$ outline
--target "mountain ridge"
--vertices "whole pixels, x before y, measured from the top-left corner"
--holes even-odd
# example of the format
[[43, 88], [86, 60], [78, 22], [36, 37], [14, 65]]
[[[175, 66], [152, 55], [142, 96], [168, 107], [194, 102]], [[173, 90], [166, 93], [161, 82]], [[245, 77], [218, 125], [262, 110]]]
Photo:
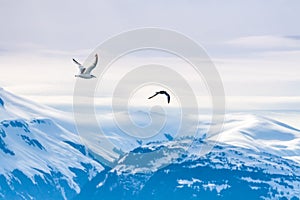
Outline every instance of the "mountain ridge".
[[[43, 106], [0, 89], [0, 99], [4, 102], [0, 108], [0, 199], [87, 199], [127, 199], [147, 199], [172, 197], [176, 199], [196, 199], [200, 198], [217, 199], [238, 199], [248, 197], [254, 199], [299, 199], [300, 193], [300, 133], [299, 128], [275, 119], [271, 116], [242, 113], [227, 114], [225, 120], [222, 132], [206, 138], [206, 129], [210, 125], [209, 117], [202, 116], [198, 129], [198, 137], [188, 137], [176, 138], [171, 134], [174, 129], [172, 125], [178, 121], [170, 119], [165, 130], [161, 136], [152, 141], [134, 139], [126, 136], [110, 124], [106, 124], [105, 131], [112, 132], [112, 136], [123, 136], [115, 141], [116, 147], [118, 142], [126, 146], [128, 151], [120, 151], [120, 157], [116, 159], [113, 166], [109, 167], [95, 159], [77, 133], [74, 119], [67, 113]], [[138, 112], [137, 120], [148, 120], [146, 112]], [[214, 147], [211, 151], [204, 155], [201, 150], [207, 147]]]
[[[36, 198], [49, 198], [49, 195], [58, 199], [65, 199], [73, 197], [80, 192], [81, 185], [85, 183], [98, 173], [104, 169], [101, 164], [94, 160], [88, 155], [85, 147], [82, 143], [80, 138], [76, 133], [64, 128], [64, 124], [70, 127], [70, 121], [59, 111], [40, 105], [16, 96], [2, 89], [0, 92], [0, 97], [6, 106], [1, 110], [0, 120], [0, 159], [1, 163], [0, 172], [0, 179], [1, 185], [0, 192], [4, 198], [23, 199], [21, 198], [29, 199], [34, 196]], [[43, 187], [45, 191], [41, 190]]]

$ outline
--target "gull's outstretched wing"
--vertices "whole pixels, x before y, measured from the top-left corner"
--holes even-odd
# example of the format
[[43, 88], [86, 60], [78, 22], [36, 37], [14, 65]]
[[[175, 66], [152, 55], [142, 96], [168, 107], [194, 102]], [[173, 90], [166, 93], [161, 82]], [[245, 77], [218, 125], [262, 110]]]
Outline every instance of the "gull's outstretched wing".
[[166, 94], [168, 101], [168, 105], [170, 102], [170, 96], [166, 91], [165, 96]]
[[73, 60], [72, 58], [73, 62], [75, 62], [77, 65], [82, 66], [80, 63], [73, 58]]
[[90, 73], [96, 66], [98, 62], [98, 56], [96, 53], [95, 57], [95, 61], [91, 66], [86, 69], [84, 73], [86, 74], [90, 74]]
[[73, 60], [72, 58], [73, 62], [75, 62], [78, 66], [81, 74], [84, 73], [85, 69], [82, 65], [83, 64], [81, 64], [73, 58]]
[[156, 92], [157, 93], [152, 96], [147, 99], [150, 99], [154, 97], [160, 93]]

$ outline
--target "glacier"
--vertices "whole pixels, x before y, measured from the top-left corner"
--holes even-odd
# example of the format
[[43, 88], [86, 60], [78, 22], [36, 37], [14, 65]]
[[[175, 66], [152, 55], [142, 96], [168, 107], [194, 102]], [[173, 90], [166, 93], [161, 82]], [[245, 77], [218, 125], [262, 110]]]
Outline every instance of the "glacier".
[[[0, 199], [152, 199], [253, 199], [300, 199], [300, 137], [299, 120], [300, 115], [296, 112], [264, 112], [248, 113], [242, 112], [228, 113], [221, 133], [206, 138], [205, 133], [209, 125], [209, 116], [200, 116], [201, 121], [198, 127], [199, 133], [196, 138], [186, 137], [176, 138], [171, 133], [177, 121], [169, 121], [162, 134], [150, 140], [138, 140], [131, 137], [127, 137], [111, 124], [109, 114], [103, 112], [99, 117], [105, 120], [105, 130], [120, 149], [118, 156], [114, 155], [113, 165], [107, 165], [112, 160], [98, 160], [78, 135], [72, 113], [57, 110], [31, 101], [13, 94], [0, 88]], [[139, 111], [132, 114], [142, 124], [147, 124], [148, 117], [146, 113]], [[209, 153], [202, 155], [201, 150], [207, 146], [215, 146]], [[104, 151], [100, 152], [102, 158], [113, 158]]]

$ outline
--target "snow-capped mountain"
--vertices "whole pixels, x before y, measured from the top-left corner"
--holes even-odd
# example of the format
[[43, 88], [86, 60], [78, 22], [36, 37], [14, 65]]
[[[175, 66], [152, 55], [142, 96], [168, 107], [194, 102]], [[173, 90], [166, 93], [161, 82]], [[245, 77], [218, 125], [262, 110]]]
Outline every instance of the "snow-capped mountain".
[[[167, 198], [178, 199], [300, 199], [300, 185], [299, 142], [300, 132], [297, 128], [272, 118], [272, 116], [267, 117], [256, 114], [248, 114], [236, 113], [227, 115], [223, 130], [219, 135], [208, 139], [198, 138], [192, 141], [188, 138], [181, 138], [173, 140], [162, 140], [142, 145], [131, 151], [119, 159], [115, 167], [109, 171], [100, 174], [83, 188], [77, 199], [91, 198], [98, 199], [104, 196], [110, 199], [163, 199]], [[210, 145], [215, 145], [212, 151], [203, 156], [200, 150]], [[202, 123], [204, 127], [207, 123]]]
[[[98, 199], [102, 196], [109, 196], [109, 199], [172, 199], [299, 199], [300, 193], [300, 166], [296, 163], [271, 154], [260, 152], [256, 152], [252, 150], [228, 145], [216, 145], [212, 152], [203, 156], [197, 155], [197, 151], [201, 146], [206, 144], [200, 141], [194, 144], [192, 148], [185, 155], [171, 162], [169, 155], [179, 153], [184, 141], [179, 142], [168, 142], [168, 144], [155, 145], [151, 145], [140, 148], [126, 155], [118, 165], [108, 173], [99, 175], [96, 179], [98, 181], [91, 181], [84, 187], [77, 199], [83, 199], [89, 197], [94, 197], [91, 199]], [[155, 157], [146, 164], [144, 158], [144, 153], [158, 151], [161, 149], [161, 145], [164, 145], [162, 156], [159, 158]], [[159, 168], [163, 164], [162, 160], [171, 163], [163, 168]], [[140, 161], [143, 162], [143, 166], [136, 166]], [[129, 164], [134, 160], [134, 164]], [[148, 168], [144, 168], [147, 164]]]
[[39, 199], [43, 198], [60, 199], [72, 198], [79, 192], [81, 187], [104, 168], [100, 164], [88, 156], [86, 149], [77, 134], [75, 134], [71, 119], [67, 114], [44, 106], [39, 105], [14, 95], [0, 88], [0, 174], [0, 199]]
[[[212, 137], [205, 137], [205, 133], [209, 124], [209, 117], [201, 115], [201, 121], [198, 127], [198, 137], [174, 137], [176, 120], [170, 115], [162, 133], [151, 139], [139, 140], [124, 134], [111, 123], [111, 115], [104, 112], [99, 116], [105, 123], [103, 129], [114, 142], [122, 150], [120, 154], [113, 157], [105, 152], [98, 152], [102, 158], [115, 158], [113, 167], [108, 167], [95, 160], [89, 153], [77, 134], [72, 115], [30, 101], [16, 96], [0, 88], [0, 199], [142, 199], [163, 199], [167, 198], [178, 199], [300, 199], [300, 145], [299, 114], [293, 113], [293, 119], [275, 113], [259, 114], [249, 114], [241, 113], [227, 114], [222, 132]], [[148, 123], [148, 113], [143, 111], [132, 112], [134, 120], [143, 125]], [[208, 154], [202, 155], [201, 150], [208, 146], [215, 146]], [[121, 116], [129, 113], [120, 112]]]
[[[297, 127], [300, 127], [300, 116], [299, 114], [293, 117], [299, 122], [294, 126], [287, 124], [290, 122], [283, 122], [276, 119], [276, 117], [273, 118], [272, 114], [268, 113], [269, 116], [265, 116], [250, 114], [228, 114], [226, 117], [226, 121], [222, 132], [218, 142], [224, 143], [235, 146], [240, 147], [251, 149], [258, 152], [265, 152], [289, 159], [300, 163], [300, 129]], [[290, 115], [287, 112], [286, 115]]]

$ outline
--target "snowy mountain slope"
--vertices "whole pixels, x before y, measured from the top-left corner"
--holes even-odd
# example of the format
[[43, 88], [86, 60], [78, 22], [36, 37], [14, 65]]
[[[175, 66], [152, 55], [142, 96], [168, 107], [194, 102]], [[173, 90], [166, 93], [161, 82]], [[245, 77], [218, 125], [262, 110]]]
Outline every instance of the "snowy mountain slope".
[[80, 187], [98, 173], [103, 170], [102, 166], [87, 155], [85, 146], [82, 144], [78, 135], [64, 128], [62, 125], [71, 126], [70, 118], [64, 113], [34, 103], [16, 96], [2, 89], [0, 92], [0, 98], [2, 103], [0, 106], [0, 170], [0, 198], [9, 199], [13, 199], [50, 198], [61, 199], [66, 198], [70, 198], [80, 192]]
[[[293, 114], [293, 118], [282, 122], [277, 119], [279, 117], [273, 117], [274, 113], [270, 112], [263, 115], [244, 113], [235, 113], [226, 115], [222, 131], [214, 136], [208, 136], [205, 140], [251, 149], [257, 151], [273, 154], [296, 161], [300, 163], [300, 128], [293, 126], [288, 124], [289, 121], [298, 121], [300, 127], [300, 115]], [[113, 122], [112, 116], [100, 117], [105, 126], [103, 129], [114, 144], [115, 146], [120, 148], [121, 152], [127, 152], [142, 145], [152, 142], [170, 141], [176, 138], [176, 132], [178, 129], [178, 123], [176, 114], [173, 113], [168, 115], [168, 119], [165, 125], [159, 134], [147, 139], [130, 137], [130, 136], [122, 132]], [[197, 128], [197, 133], [191, 133], [189, 136], [203, 138], [209, 127], [210, 121], [209, 116], [202, 115], [200, 118], [200, 122]], [[147, 124], [149, 121], [148, 113], [140, 111], [138, 112], [132, 113], [136, 123], [143, 124]], [[190, 122], [191, 126], [195, 123], [196, 119], [190, 117]], [[152, 113], [152, 117], [156, 117], [157, 113]], [[127, 115], [129, 114], [124, 112], [119, 115]], [[186, 129], [187, 133], [190, 130]]]
[[[273, 116], [267, 117], [251, 114], [228, 114], [220, 138], [218, 138], [218, 142], [229, 144], [235, 146], [243, 147], [252, 149], [256, 151], [265, 152], [287, 158], [295, 161], [300, 162], [300, 130], [294, 127], [287, 124], [271, 118]], [[299, 119], [299, 125], [300, 123], [300, 117]]]
[[[75, 125], [71, 115], [32, 102], [0, 89], [0, 199], [88, 199], [160, 199], [164, 198], [187, 199], [299, 199], [300, 193], [300, 158], [299, 142], [300, 132], [296, 122], [300, 117], [296, 114], [287, 120], [273, 113], [261, 115], [240, 113], [228, 114], [221, 133], [212, 137], [204, 137], [210, 123], [210, 116], [202, 115], [197, 126], [197, 137], [176, 137], [176, 131], [178, 124], [175, 112], [168, 115], [168, 120], [161, 132], [152, 138], [146, 139], [140, 139], [127, 135], [112, 123], [112, 115], [103, 111], [99, 116], [104, 124], [103, 129], [109, 138], [120, 152], [121, 157], [108, 155], [106, 151], [99, 150], [100, 156], [116, 159], [114, 168], [110, 168], [98, 163], [89, 156], [86, 148], [76, 133]], [[146, 125], [149, 121], [148, 113], [143, 111], [132, 112], [132, 119], [142, 126]], [[213, 150], [204, 156], [200, 154], [202, 148], [210, 144], [216, 144]], [[161, 117], [160, 113], [152, 113], [152, 117]], [[185, 116], [191, 119], [191, 123], [196, 120], [192, 116]], [[119, 115], [129, 115], [120, 110]]]
[[[125, 157], [121, 159], [118, 165], [105, 175], [101, 174], [83, 188], [77, 199], [83, 199], [88, 197], [92, 199], [98, 199], [102, 196], [109, 196], [109, 199], [161, 199], [165, 198], [178, 199], [299, 199], [300, 193], [300, 166], [294, 162], [271, 154], [253, 151], [252, 149], [247, 149], [223, 144], [219, 144], [208, 154], [204, 156], [198, 154], [199, 150], [206, 144], [200, 141], [193, 143], [193, 146], [183, 154], [184, 150], [180, 151], [186, 142], [180, 141], [145, 146], [128, 153]], [[160, 157], [153, 156], [152, 159], [144, 159], [145, 153], [153, 152], [162, 150], [161, 146], [165, 147]], [[170, 162], [170, 155], [175, 154], [180, 152], [181, 156]], [[159, 168], [166, 163], [170, 163], [162, 168]], [[138, 166], [137, 163], [144, 163]]]
[[6, 120], [19, 118], [20, 119], [30, 120], [37, 117], [40, 118], [48, 118], [53, 120], [62, 126], [66, 129], [72, 132], [76, 131], [74, 124], [73, 114], [68, 113], [45, 106], [29, 100], [18, 96], [0, 87], [0, 98], [4, 104], [2, 106], [0, 103], [0, 120]]
[[[117, 165], [106, 174], [100, 174], [83, 188], [77, 199], [91, 198], [98, 199], [102, 196], [108, 196], [112, 199], [159, 199], [163, 198], [186, 199], [300, 199], [300, 165], [297, 159], [300, 154], [299, 147], [300, 130], [280, 121], [274, 119], [270, 116], [266, 117], [255, 114], [236, 113], [227, 115], [223, 130], [218, 137], [212, 137], [207, 140], [197, 139], [193, 142], [183, 138], [169, 141], [165, 139], [140, 146], [126, 154], [118, 160]], [[208, 143], [217, 144], [212, 151], [204, 156], [200, 152]], [[205, 130], [208, 122], [203, 120], [198, 129]]]

